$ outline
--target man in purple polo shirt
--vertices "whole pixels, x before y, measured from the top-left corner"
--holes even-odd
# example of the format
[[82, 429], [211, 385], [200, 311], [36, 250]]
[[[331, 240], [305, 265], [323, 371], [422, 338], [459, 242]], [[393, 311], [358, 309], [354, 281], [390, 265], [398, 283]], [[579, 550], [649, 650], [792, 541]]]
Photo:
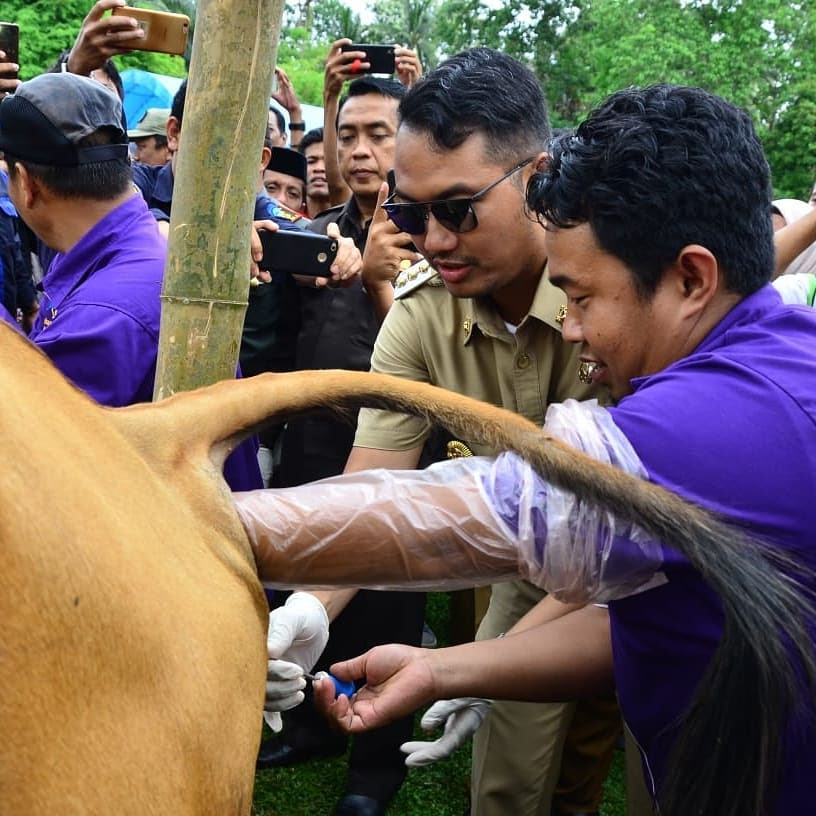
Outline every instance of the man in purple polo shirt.
[[[30, 337], [66, 376], [102, 405], [119, 406], [152, 400], [158, 345], [161, 285], [167, 248], [144, 201], [133, 186], [126, 134], [122, 128], [121, 103], [117, 95], [93, 80], [70, 73], [44, 74], [24, 83], [0, 104], [0, 145], [9, 167], [9, 193], [21, 217], [46, 245], [57, 252], [43, 280], [40, 310]], [[227, 478], [236, 490], [260, 485], [260, 477], [251, 443], [233, 454], [226, 468]]]
[[[501, 640], [432, 651], [385, 645], [331, 669], [342, 679], [367, 679], [351, 702], [318, 681], [315, 695], [350, 732], [372, 728], [432, 700], [461, 696], [554, 700], [580, 696], [614, 684], [627, 722], [639, 745], [653, 794], [663, 816], [778, 816], [811, 812], [816, 750], [812, 680], [816, 551], [812, 544], [812, 497], [816, 476], [816, 314], [784, 305], [769, 283], [774, 266], [769, 169], [748, 115], [700, 89], [664, 85], [616, 93], [553, 147], [551, 162], [530, 181], [527, 200], [547, 229], [550, 276], [569, 297], [563, 335], [581, 344], [586, 376], [608, 385], [618, 404], [609, 410], [578, 403], [552, 407], [545, 427], [595, 457], [643, 477], [710, 511], [712, 522], [664, 519], [653, 508], [640, 517], [660, 538], [648, 535], [568, 491], [545, 481], [513, 454], [443, 464], [420, 475], [384, 471], [341, 477], [321, 486], [238, 496], [238, 508], [252, 541], [262, 577], [360, 585], [375, 570], [377, 584], [397, 585], [413, 576], [477, 580], [518, 571], [565, 601], [607, 601], [608, 608], [590, 605], [555, 619], [537, 607]], [[422, 216], [436, 219], [435, 209], [418, 202]]]

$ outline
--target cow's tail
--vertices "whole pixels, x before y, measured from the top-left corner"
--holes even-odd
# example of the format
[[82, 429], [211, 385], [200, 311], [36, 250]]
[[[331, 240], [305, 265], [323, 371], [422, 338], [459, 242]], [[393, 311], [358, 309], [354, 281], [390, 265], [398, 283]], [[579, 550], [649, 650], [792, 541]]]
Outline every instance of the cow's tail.
[[[802, 566], [662, 488], [595, 461], [546, 434], [521, 416], [437, 388], [381, 375], [326, 371], [309, 371], [283, 375], [263, 375], [241, 383], [222, 383], [196, 393], [203, 397], [193, 418], [185, 405], [184, 420], [195, 432], [206, 434], [214, 446], [225, 445], [224, 454], [271, 417], [286, 417], [317, 409], [347, 410], [362, 406], [379, 407], [425, 417], [454, 434], [502, 450], [513, 450], [531, 463], [544, 478], [635, 523], [684, 554], [721, 598], [725, 619], [723, 638], [681, 724], [681, 736], [659, 796], [661, 816], [752, 816], [769, 812], [781, 769], [780, 760], [788, 726], [797, 721], [812, 730], [812, 701], [816, 668], [808, 622], [813, 616], [813, 598], [793, 575], [802, 575]], [[174, 411], [172, 398], [165, 403], [169, 412]]]

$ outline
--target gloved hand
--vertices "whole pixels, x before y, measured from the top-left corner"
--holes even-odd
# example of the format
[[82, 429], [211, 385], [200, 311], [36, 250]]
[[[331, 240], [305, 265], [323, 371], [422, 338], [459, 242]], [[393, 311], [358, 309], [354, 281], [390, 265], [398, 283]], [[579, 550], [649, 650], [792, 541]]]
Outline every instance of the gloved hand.
[[283, 605], [270, 613], [267, 640], [268, 660], [264, 718], [275, 732], [281, 729], [280, 712], [292, 708], [303, 701], [304, 695], [302, 690], [305, 686], [304, 672], [312, 668], [325, 648], [329, 634], [329, 621], [323, 604], [314, 596], [305, 592], [294, 592]]
[[492, 700], [481, 698], [467, 697], [438, 701], [431, 706], [421, 719], [422, 730], [430, 731], [444, 724], [443, 736], [434, 741], [414, 741], [405, 743], [399, 748], [406, 755], [405, 765], [409, 767], [419, 767], [430, 764], [451, 754], [475, 733], [481, 725], [491, 706]]

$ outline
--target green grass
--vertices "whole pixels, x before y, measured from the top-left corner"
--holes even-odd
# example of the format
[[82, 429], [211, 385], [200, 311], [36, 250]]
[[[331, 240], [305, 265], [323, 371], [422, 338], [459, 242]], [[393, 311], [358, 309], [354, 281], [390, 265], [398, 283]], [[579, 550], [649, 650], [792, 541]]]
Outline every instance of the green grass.
[[[256, 816], [330, 816], [344, 791], [347, 765], [346, 756], [329, 760], [317, 760], [294, 768], [265, 770], [257, 772], [254, 802]], [[470, 770], [470, 747], [469, 743], [447, 759], [424, 768], [412, 769], [389, 810], [389, 816], [463, 816], [467, 808]], [[626, 816], [623, 754], [617, 751], [605, 788], [601, 816]], [[429, 594], [426, 617], [442, 645], [446, 642], [449, 620], [448, 596], [444, 593]], [[418, 714], [414, 732], [420, 737]]]

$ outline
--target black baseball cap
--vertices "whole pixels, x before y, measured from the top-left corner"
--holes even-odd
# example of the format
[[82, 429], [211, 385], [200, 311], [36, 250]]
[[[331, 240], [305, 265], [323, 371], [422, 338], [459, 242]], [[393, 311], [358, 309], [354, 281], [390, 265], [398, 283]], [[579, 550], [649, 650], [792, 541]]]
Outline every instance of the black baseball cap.
[[[128, 137], [122, 126], [123, 121], [121, 101], [116, 94], [93, 79], [70, 73], [46, 73], [20, 84], [14, 94], [6, 97], [0, 104], [0, 149], [19, 159], [50, 166], [71, 166], [128, 157]], [[89, 147], [78, 147], [79, 141], [103, 128], [111, 129], [112, 143]]]

